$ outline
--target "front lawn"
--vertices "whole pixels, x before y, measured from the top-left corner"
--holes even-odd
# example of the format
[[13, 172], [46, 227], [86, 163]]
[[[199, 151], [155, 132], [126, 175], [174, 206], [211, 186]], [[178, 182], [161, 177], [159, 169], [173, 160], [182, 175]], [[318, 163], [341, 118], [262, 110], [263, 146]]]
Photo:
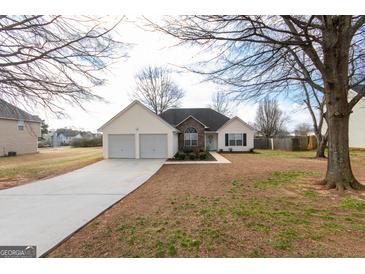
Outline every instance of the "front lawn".
[[38, 154], [21, 155], [14, 157], [0, 157], [0, 189], [3, 189], [26, 183], [38, 179], [59, 175], [85, 166], [100, 160], [102, 159], [102, 152], [100, 147], [96, 148], [77, 148], [61, 147], [56, 149], [48, 148], [40, 149]]
[[[347, 191], [342, 197], [334, 190], [326, 191], [316, 184], [324, 176], [326, 161], [311, 159], [308, 152], [301, 154], [296, 152], [289, 156], [290, 152], [275, 153], [260, 150], [258, 154], [224, 154], [233, 164], [197, 165], [165, 165], [141, 187], [79, 231], [51, 253], [49, 257], [365, 257], [365, 194]], [[364, 151], [357, 151], [352, 157], [355, 176], [365, 184]]]

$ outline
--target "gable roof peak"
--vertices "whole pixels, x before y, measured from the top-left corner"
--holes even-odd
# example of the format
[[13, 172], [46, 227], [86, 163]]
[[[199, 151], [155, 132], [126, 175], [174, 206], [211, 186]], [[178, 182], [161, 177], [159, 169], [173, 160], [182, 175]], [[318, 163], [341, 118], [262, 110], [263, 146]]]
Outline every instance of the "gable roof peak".
[[103, 129], [104, 128], [116, 119], [122, 115], [130, 109], [135, 105], [139, 105], [148, 112], [153, 115], [157, 118], [162, 122], [164, 123], [169, 127], [174, 130], [176, 130], [176, 128], [167, 122], [160, 116], [155, 113], [138, 100], [137, 99], [133, 101], [127, 106], [118, 113], [105, 123], [98, 129], [98, 131], [102, 131]]
[[37, 115], [33, 115], [21, 109], [14, 105], [9, 103], [6, 101], [2, 99], [0, 99], [0, 118], [7, 119], [18, 120], [22, 120], [30, 122], [37, 122], [41, 123], [42, 121]]

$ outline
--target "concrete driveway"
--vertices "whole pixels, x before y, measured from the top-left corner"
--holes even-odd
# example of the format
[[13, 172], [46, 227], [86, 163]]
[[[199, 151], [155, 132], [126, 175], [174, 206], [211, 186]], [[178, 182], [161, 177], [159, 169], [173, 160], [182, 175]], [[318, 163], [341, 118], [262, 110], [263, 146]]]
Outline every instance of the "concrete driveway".
[[15, 245], [37, 245], [37, 256], [40, 256], [106, 209], [134, 190], [141, 185], [163, 165], [164, 160], [156, 159], [143, 159], [138, 160], [126, 159], [115, 159], [111, 160], [104, 160], [75, 171], [59, 176], [0, 191], [0, 245], [4, 246]]

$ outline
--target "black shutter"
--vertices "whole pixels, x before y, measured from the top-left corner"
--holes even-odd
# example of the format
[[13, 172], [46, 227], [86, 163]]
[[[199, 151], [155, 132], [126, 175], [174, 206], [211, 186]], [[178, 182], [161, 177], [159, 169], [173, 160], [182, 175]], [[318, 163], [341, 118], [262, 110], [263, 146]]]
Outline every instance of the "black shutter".
[[247, 146], [247, 137], [246, 133], [243, 133], [243, 146]]
[[228, 135], [226, 132], [225, 137], [225, 146], [228, 146]]

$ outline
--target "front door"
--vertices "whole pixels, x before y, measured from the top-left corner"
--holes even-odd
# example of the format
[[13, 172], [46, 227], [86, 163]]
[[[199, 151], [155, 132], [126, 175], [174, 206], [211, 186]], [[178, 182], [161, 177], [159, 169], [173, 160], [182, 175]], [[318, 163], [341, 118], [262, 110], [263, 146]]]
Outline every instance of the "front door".
[[218, 150], [217, 149], [217, 135], [219, 134], [213, 133], [209, 133], [211, 134], [206, 134], [206, 149], [210, 151]]

